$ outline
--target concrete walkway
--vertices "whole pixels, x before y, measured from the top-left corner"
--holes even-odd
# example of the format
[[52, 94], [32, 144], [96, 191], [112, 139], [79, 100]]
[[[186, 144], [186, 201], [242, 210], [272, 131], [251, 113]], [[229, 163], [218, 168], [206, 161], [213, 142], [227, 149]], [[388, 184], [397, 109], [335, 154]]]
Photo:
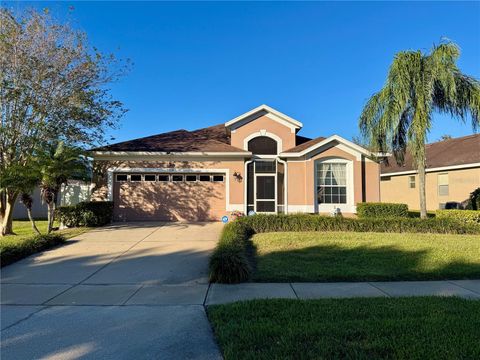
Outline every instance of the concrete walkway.
[[203, 306], [208, 289], [208, 259], [217, 241], [222, 227], [221, 223], [188, 224], [152, 223], [119, 224], [88, 232], [68, 241], [66, 245], [33, 256], [1, 269], [1, 360], [18, 359], [220, 359], [221, 355], [215, 341]]
[[217, 284], [211, 284], [206, 301], [206, 305], [221, 304], [239, 301], [257, 299], [276, 298], [299, 299], [340, 298], [365, 297], [389, 297], [412, 296], [456, 296], [471, 299], [480, 299], [480, 280], [453, 280], [449, 281], [408, 281], [386, 282], [351, 282], [315, 283], [247, 283], [231, 285]]
[[1, 360], [19, 359], [220, 359], [221, 355], [212, 333], [205, 311], [205, 305], [218, 304], [261, 298], [288, 298], [295, 299], [391, 296], [419, 296], [428, 295], [451, 296], [480, 299], [480, 280], [407, 282], [323, 283], [247, 283], [235, 285], [208, 284], [208, 259], [218, 239], [222, 227], [221, 223], [188, 224], [152, 223], [119, 224], [82, 234], [61, 247], [40, 253], [1, 269]]

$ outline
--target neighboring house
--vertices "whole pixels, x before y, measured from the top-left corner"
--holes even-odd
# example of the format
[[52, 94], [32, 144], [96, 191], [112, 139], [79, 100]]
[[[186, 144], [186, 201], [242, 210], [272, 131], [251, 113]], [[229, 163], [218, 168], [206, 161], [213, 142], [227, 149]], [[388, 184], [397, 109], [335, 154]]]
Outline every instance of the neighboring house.
[[[426, 188], [427, 210], [434, 210], [443, 208], [447, 202], [455, 202], [464, 203], [468, 198], [470, 193], [480, 186], [480, 134], [476, 134], [437, 142], [426, 145]], [[410, 209], [420, 209], [419, 203], [418, 176], [411, 156], [407, 152], [403, 166], [398, 166], [394, 158], [388, 158], [388, 165], [382, 163], [381, 170], [381, 198], [382, 202], [406, 203]]]
[[92, 199], [114, 201], [114, 218], [118, 221], [143, 220], [191, 221], [206, 220], [217, 220], [233, 211], [265, 213], [293, 213], [297, 212], [314, 213], [327, 213], [339, 208], [343, 214], [356, 213], [356, 203], [367, 201], [379, 201], [379, 164], [369, 159], [369, 151], [336, 135], [311, 139], [297, 135], [303, 124], [265, 104], [222, 124], [193, 131], [180, 130], [119, 143], [91, 150], [94, 161], [94, 188]]
[[[88, 201], [90, 198], [91, 188], [91, 184], [89, 183], [77, 180], [70, 180], [67, 185], [63, 185], [59, 194], [57, 204], [59, 206], [76, 204], [82, 201]], [[32, 206], [32, 216], [35, 218], [47, 218], [47, 205], [41, 202], [40, 189], [36, 188], [32, 194], [33, 201]], [[27, 219], [28, 217], [25, 206], [21, 203], [19, 198], [16, 202], [13, 212], [13, 219]]]

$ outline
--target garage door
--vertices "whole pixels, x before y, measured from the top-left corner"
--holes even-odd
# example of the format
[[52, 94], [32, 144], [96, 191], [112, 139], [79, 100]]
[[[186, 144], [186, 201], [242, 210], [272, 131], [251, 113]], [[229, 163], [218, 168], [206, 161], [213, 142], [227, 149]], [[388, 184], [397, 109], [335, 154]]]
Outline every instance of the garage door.
[[203, 174], [183, 173], [162, 174], [115, 173], [114, 178], [114, 217], [116, 221], [133, 221], [150, 220], [173, 221], [198, 221], [219, 220], [225, 213], [226, 208], [225, 193], [225, 174]]

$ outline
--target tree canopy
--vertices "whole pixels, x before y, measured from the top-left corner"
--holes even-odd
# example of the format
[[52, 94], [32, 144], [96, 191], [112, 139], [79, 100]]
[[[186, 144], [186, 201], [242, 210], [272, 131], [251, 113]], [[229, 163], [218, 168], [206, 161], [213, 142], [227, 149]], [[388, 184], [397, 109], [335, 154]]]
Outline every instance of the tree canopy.
[[[48, 13], [29, 10], [17, 14], [5, 8], [0, 8], [0, 95], [0, 174], [8, 174], [12, 166], [28, 166], [33, 154], [44, 144], [60, 140], [67, 144], [85, 146], [103, 142], [107, 129], [116, 126], [125, 109], [120, 101], [113, 99], [109, 85], [125, 74], [129, 67], [128, 61], [122, 61], [109, 54], [105, 55], [97, 49], [89, 45], [85, 33], [73, 28], [67, 23], [61, 23], [52, 18]], [[0, 189], [0, 217], [3, 221], [4, 232], [9, 222], [9, 203], [12, 207], [19, 190], [11, 185]]]

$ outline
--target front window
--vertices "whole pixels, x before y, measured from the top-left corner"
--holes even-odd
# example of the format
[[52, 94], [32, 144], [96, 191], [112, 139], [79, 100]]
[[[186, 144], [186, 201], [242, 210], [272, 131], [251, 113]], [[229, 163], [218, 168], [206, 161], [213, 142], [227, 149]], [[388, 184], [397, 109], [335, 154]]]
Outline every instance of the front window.
[[346, 163], [321, 163], [317, 165], [317, 195], [319, 204], [346, 204], [347, 202], [346, 170]]
[[415, 176], [409, 176], [409, 188], [414, 189], [416, 187]]
[[269, 137], [265, 136], [259, 136], [252, 139], [248, 142], [248, 151], [252, 152], [252, 154], [257, 155], [277, 155], [278, 151], [277, 150], [277, 142], [273, 139]]
[[438, 174], [438, 194], [441, 196], [448, 196], [449, 194], [449, 188], [448, 173], [441, 173], [443, 174]]

